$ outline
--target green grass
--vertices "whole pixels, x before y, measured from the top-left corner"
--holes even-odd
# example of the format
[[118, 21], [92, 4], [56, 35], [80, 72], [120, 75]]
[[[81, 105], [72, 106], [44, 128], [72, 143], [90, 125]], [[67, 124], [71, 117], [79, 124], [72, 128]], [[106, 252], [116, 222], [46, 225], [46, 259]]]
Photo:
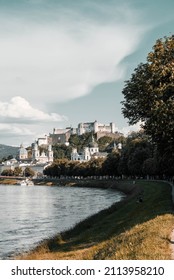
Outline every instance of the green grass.
[[[170, 242], [170, 236], [174, 223], [173, 206], [171, 196], [171, 187], [168, 183], [157, 182], [140, 181], [136, 183], [136, 188], [128, 182], [119, 183], [119, 189], [124, 189], [127, 193], [130, 189], [130, 194], [124, 201], [114, 204], [108, 209], [102, 211], [78, 224], [73, 228], [65, 232], [61, 233], [49, 240], [44, 241], [34, 250], [25, 255], [18, 257], [21, 259], [85, 259], [89, 260], [96, 259], [114, 259], [118, 260], [135, 259], [139, 260], [144, 259], [171, 259]], [[143, 192], [143, 203], [137, 203], [137, 196], [138, 192]]]

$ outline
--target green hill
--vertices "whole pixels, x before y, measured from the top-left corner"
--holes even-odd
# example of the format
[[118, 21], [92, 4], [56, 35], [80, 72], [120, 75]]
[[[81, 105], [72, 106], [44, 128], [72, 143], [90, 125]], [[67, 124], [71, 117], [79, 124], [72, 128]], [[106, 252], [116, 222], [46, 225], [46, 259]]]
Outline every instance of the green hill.
[[1, 160], [5, 157], [6, 159], [9, 155], [10, 156], [16, 157], [19, 147], [15, 147], [2, 144], [0, 144], [0, 160]]

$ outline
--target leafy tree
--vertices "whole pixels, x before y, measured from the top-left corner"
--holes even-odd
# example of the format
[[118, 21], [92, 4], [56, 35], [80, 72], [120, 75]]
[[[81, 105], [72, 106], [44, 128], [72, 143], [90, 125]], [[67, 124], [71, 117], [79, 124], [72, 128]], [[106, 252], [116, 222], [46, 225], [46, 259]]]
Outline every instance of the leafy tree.
[[6, 169], [2, 171], [1, 175], [4, 176], [14, 176], [14, 171], [10, 169]]
[[156, 158], [147, 158], [143, 163], [142, 170], [145, 176], [146, 175], [153, 176], [157, 174], [158, 170], [158, 166]]
[[81, 162], [77, 162], [75, 165], [74, 163], [73, 176], [81, 176], [85, 177], [89, 175], [88, 172], [88, 163], [84, 162], [80, 163]]
[[129, 155], [128, 166], [129, 174], [138, 176], [142, 176], [143, 174], [143, 166], [144, 162], [149, 156], [149, 150], [146, 148], [140, 147], [136, 147], [134, 151], [132, 152], [130, 156]]
[[77, 147], [78, 146], [80, 141], [79, 140], [79, 136], [76, 134], [72, 134], [74, 135], [70, 135], [69, 141], [70, 145], [75, 146], [73, 147]]
[[7, 158], [7, 160], [9, 160], [13, 159], [13, 155], [9, 155]]
[[65, 159], [70, 159], [71, 157], [72, 148], [69, 146], [63, 145], [65, 144], [59, 145], [61, 144], [57, 144], [53, 146], [53, 149], [54, 159], [62, 159], [67, 158]]
[[55, 160], [56, 161], [51, 164], [51, 165], [44, 169], [44, 175], [55, 177], [60, 177], [61, 175], [66, 176], [64, 175], [68, 175], [69, 167], [69, 165], [70, 161], [66, 159], [59, 159]]
[[158, 155], [159, 174], [163, 176], [163, 178], [168, 177], [173, 177], [174, 173], [174, 153], [173, 149], [171, 152], [170, 147], [166, 147], [166, 148], [162, 154], [160, 155]]
[[130, 134], [125, 143], [122, 150], [120, 158], [118, 167], [118, 171], [120, 175], [127, 175], [140, 176], [144, 175], [142, 170], [144, 161], [148, 158], [152, 156], [153, 152], [153, 147], [147, 136], [143, 131], [138, 131], [140, 132], [134, 132]]
[[47, 167], [43, 170], [43, 174], [48, 176], [55, 177], [59, 177], [60, 175], [60, 171], [57, 164], [53, 163]]
[[96, 158], [92, 159], [88, 162], [88, 175], [91, 176], [98, 176], [102, 175], [103, 169], [103, 164], [105, 160], [103, 158], [99, 158], [95, 159]]
[[107, 147], [113, 140], [111, 137], [107, 136], [104, 136], [98, 139], [99, 150], [101, 151], [105, 151]]
[[116, 151], [114, 151], [108, 155], [104, 162], [102, 167], [103, 169], [103, 174], [113, 176], [118, 176], [118, 167], [120, 158], [120, 154]]
[[27, 177], [33, 177], [35, 174], [34, 170], [32, 168], [28, 167], [26, 167], [24, 171], [24, 175]]
[[70, 136], [69, 141], [70, 145], [73, 147], [78, 147], [76, 148], [80, 151], [83, 147], [88, 146], [91, 141], [92, 137], [92, 134], [94, 133], [90, 132], [89, 133], [85, 133], [81, 135], [76, 135], [78, 134], [72, 135]]
[[61, 159], [65, 158], [65, 152], [61, 149], [60, 148], [55, 150], [54, 151], [54, 159]]
[[142, 125], [147, 134], [151, 136], [153, 141], [157, 144], [158, 149], [162, 154], [167, 143], [171, 150], [174, 148], [174, 35], [157, 40], [152, 51], [148, 54], [146, 63], [141, 63], [134, 71], [130, 80], [126, 81], [123, 91], [124, 98], [122, 111], [125, 117], [129, 119], [129, 124], [134, 124], [140, 121], [144, 123]]
[[22, 175], [22, 168], [20, 167], [15, 167], [14, 170], [14, 175], [17, 176]]

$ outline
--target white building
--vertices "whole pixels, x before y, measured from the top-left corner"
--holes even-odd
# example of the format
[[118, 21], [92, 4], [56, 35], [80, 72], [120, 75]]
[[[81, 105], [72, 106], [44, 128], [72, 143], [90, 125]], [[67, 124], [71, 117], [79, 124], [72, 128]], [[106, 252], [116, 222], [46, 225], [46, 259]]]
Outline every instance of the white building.
[[49, 136], [45, 135], [45, 137], [41, 137], [37, 139], [37, 143], [39, 147], [40, 146], [45, 145], [45, 146], [49, 145], [49, 140], [50, 142]]
[[17, 158], [19, 161], [23, 160], [28, 159], [28, 151], [24, 148], [23, 144], [21, 144], [17, 154]]
[[96, 121], [93, 122], [80, 123], [79, 122], [78, 127], [77, 131], [78, 135], [81, 135], [87, 132], [91, 132], [95, 133], [100, 132], [110, 133], [114, 133], [116, 132], [115, 125], [112, 121], [110, 124], [103, 124], [99, 123]]
[[47, 150], [45, 151], [43, 150], [40, 154], [40, 151], [37, 143], [36, 142], [33, 144], [32, 153], [32, 161], [38, 163], [44, 164], [46, 163], [53, 162], [53, 153], [51, 145], [49, 145]]
[[69, 145], [69, 141], [68, 143], [71, 133], [71, 128], [62, 129], [54, 128], [53, 130], [53, 134], [50, 134], [49, 136], [51, 140], [52, 145], [60, 144], [64, 144], [68, 146]]
[[92, 141], [89, 145], [89, 147], [84, 147], [83, 151], [80, 153], [78, 153], [76, 148], [73, 149], [71, 155], [71, 160], [76, 161], [88, 161], [93, 158], [106, 157], [107, 155], [107, 153], [103, 153], [99, 152], [99, 148], [97, 143], [95, 142], [93, 137], [92, 136]]

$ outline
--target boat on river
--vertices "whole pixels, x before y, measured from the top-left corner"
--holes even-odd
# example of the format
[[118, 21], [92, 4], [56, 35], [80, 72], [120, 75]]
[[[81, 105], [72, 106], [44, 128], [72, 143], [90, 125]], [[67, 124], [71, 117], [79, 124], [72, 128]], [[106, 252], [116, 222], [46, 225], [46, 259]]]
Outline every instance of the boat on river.
[[26, 180], [19, 181], [18, 180], [17, 185], [24, 186], [33, 186], [34, 185], [33, 181], [29, 179], [24, 179]]

